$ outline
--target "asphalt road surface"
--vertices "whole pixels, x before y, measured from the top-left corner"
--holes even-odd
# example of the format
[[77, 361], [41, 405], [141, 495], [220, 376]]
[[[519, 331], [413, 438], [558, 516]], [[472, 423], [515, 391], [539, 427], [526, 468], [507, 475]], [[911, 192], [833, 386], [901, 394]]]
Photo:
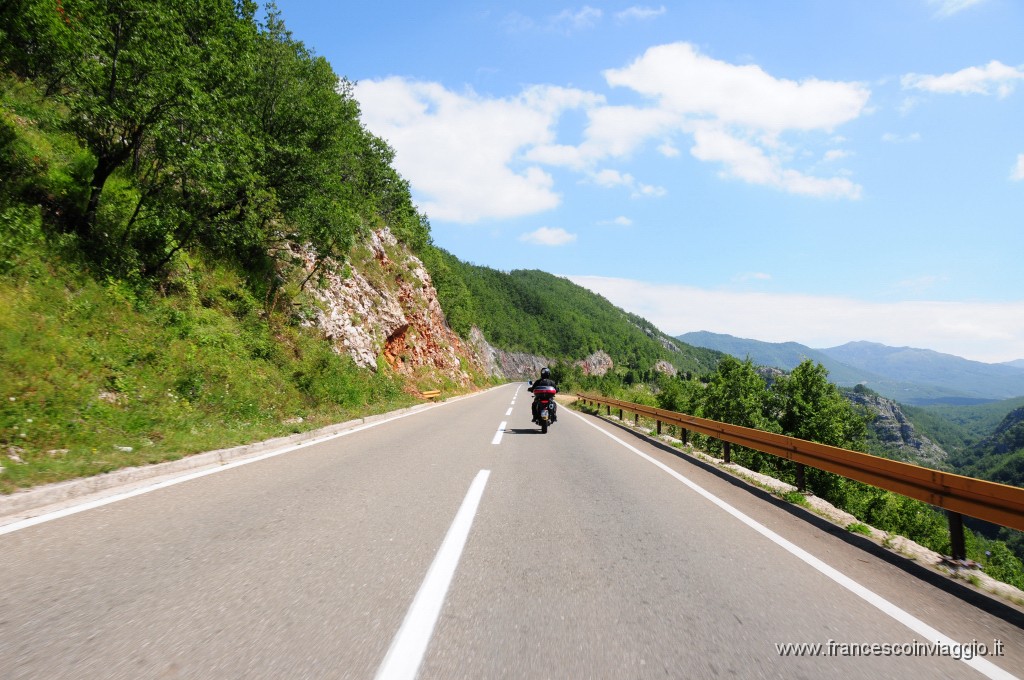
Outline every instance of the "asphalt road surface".
[[[598, 419], [563, 409], [546, 436], [530, 423], [530, 396], [524, 385], [514, 384], [382, 422], [325, 441], [41, 523], [0, 527], [0, 677], [7, 679], [114, 678], [993, 678], [1024, 675], [1023, 610], [973, 591], [691, 460]], [[805, 645], [802, 655], [787, 654], [784, 645]]]

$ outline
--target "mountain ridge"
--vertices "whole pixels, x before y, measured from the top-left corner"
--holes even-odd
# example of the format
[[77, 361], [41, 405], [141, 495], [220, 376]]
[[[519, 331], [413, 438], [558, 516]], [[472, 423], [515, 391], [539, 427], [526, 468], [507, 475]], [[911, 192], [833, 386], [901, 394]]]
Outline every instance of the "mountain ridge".
[[1006, 399], [1024, 395], [1024, 368], [1009, 364], [987, 364], [928, 349], [888, 346], [877, 342], [855, 341], [829, 348], [814, 349], [794, 342], [773, 343], [702, 331], [676, 336], [683, 342], [728, 353], [741, 359], [749, 357], [753, 362], [790, 370], [807, 358], [822, 364], [829, 372], [830, 380], [841, 386], [864, 384], [882, 395], [905, 403], [921, 405], [936, 403], [976, 403]]

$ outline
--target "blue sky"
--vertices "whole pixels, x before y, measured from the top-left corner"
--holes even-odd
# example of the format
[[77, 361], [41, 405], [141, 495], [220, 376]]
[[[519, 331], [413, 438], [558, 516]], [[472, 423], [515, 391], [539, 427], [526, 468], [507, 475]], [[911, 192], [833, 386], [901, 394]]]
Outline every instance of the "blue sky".
[[466, 261], [503, 270], [535, 268], [571, 278], [674, 335], [699, 330], [824, 348], [857, 339], [928, 348], [990, 363], [1024, 358], [1024, 33], [1024, 4], [1016, 0], [728, 0], [667, 3], [449, 2], [441, 4], [384, 0], [373, 3], [283, 0], [277, 3], [293, 35], [355, 83], [365, 125], [396, 148], [396, 168], [410, 181], [417, 204], [430, 218], [435, 243]]

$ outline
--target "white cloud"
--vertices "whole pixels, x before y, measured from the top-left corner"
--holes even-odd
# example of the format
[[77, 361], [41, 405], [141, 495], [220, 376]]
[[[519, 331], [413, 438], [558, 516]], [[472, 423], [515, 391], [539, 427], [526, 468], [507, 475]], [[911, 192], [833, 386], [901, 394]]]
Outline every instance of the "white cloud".
[[521, 235], [518, 240], [536, 245], [553, 246], [559, 246], [574, 242], [577, 238], [577, 234], [572, 234], [560, 228], [541, 227], [535, 231]]
[[603, 105], [595, 99], [595, 104], [587, 108], [588, 123], [584, 133], [584, 140], [578, 147], [555, 144], [538, 146], [526, 155], [527, 159], [536, 162], [582, 170], [608, 157], [622, 158], [628, 156], [649, 139], [662, 135], [666, 131], [679, 127], [678, 117], [668, 112], [655, 108], [644, 109], [631, 106], [615, 106]]
[[824, 160], [830, 162], [840, 160], [844, 158], [848, 157], [852, 154], [849, 151], [840, 149], [831, 149], [825, 153]]
[[632, 198], [651, 197], [660, 197], [667, 194], [667, 190], [663, 187], [645, 184], [638, 181], [630, 174], [611, 169], [604, 169], [590, 175], [591, 181], [598, 185], [606, 188], [625, 187], [630, 189]]
[[563, 31], [569, 33], [594, 28], [603, 16], [602, 10], [588, 6], [585, 6], [577, 11], [567, 9], [552, 18], [550, 24], [553, 29]]
[[615, 14], [616, 19], [621, 21], [634, 20], [648, 20], [663, 15], [667, 13], [667, 8], [663, 5], [656, 8], [641, 6], [633, 6]]
[[909, 143], [921, 141], [921, 134], [916, 132], [905, 135], [901, 135], [893, 133], [886, 133], [882, 135], [882, 141], [888, 143], [893, 143], [897, 144], [902, 143]]
[[1024, 79], [1024, 67], [1013, 67], [994, 60], [981, 67], [968, 67], [956, 72], [940, 75], [924, 75], [911, 73], [901, 77], [901, 83], [904, 89], [914, 89], [941, 94], [978, 94], [987, 95], [995, 93], [1001, 98], [1008, 96], [1013, 90], [1018, 80]]
[[630, 218], [623, 216], [619, 216], [613, 220], [614, 224], [621, 226], [630, 226], [634, 223]]
[[625, 174], [613, 169], [603, 169], [592, 175], [592, 180], [598, 185], [606, 188], [610, 188], [620, 186], [633, 186], [635, 183], [633, 176], [627, 173]]
[[679, 156], [681, 151], [671, 142], [665, 142], [658, 147], [658, 151], [665, 157], [672, 158]]
[[918, 301], [886, 302], [879, 303], [836, 297], [733, 292], [709, 290], [677, 285], [661, 285], [632, 280], [592, 276], [568, 276], [570, 280], [604, 296], [617, 306], [646, 318], [671, 336], [693, 331], [705, 330], [770, 342], [796, 341], [814, 348], [825, 348], [856, 340], [869, 340], [895, 346], [908, 346], [930, 349], [980, 361], [998, 362], [1024, 358], [1024, 301], [997, 303]]
[[667, 195], [667, 191], [664, 187], [639, 183], [634, 188], [632, 195], [633, 198], [651, 197], [662, 197]]
[[938, 6], [936, 15], [943, 18], [951, 16], [959, 12], [984, 1], [985, 0], [928, 0], [929, 4]]
[[721, 174], [725, 177], [732, 177], [754, 184], [780, 188], [790, 193], [813, 196], [857, 199], [861, 198], [861, 187], [848, 179], [840, 177], [824, 179], [811, 176], [783, 167], [779, 159], [770, 155], [763, 149], [750, 141], [736, 137], [720, 124], [707, 123], [697, 125], [694, 131], [695, 146], [690, 151], [699, 160], [722, 163], [725, 167]]
[[[784, 166], [793, 150], [780, 139], [785, 132], [829, 132], [865, 113], [870, 92], [863, 84], [807, 79], [800, 82], [772, 77], [757, 65], [737, 65], [709, 58], [686, 42], [652, 47], [627, 67], [603, 72], [609, 85], [627, 87], [654, 99], [657, 105], [645, 119], [646, 126], [636, 125], [637, 116], [632, 112], [619, 112], [626, 123], [617, 138], [625, 150], [637, 146], [642, 139], [681, 130], [693, 133], [695, 143], [690, 153], [700, 160], [724, 164], [723, 175], [803, 195], [858, 198], [862, 188], [846, 178], [818, 178]], [[592, 112], [588, 141], [614, 138], [612, 134], [599, 135], [598, 112]], [[622, 151], [606, 142], [597, 148]], [[673, 145], [663, 142], [662, 149], [675, 150]]]
[[609, 85], [627, 87], [658, 100], [663, 109], [682, 115], [709, 116], [719, 121], [767, 131], [800, 130], [831, 130], [858, 117], [864, 111], [870, 92], [863, 84], [809, 79], [799, 82], [773, 77], [755, 65], [736, 65], [706, 57], [687, 42], [652, 47], [626, 68], [604, 71]]
[[1016, 164], [1011, 173], [1010, 180], [1017, 181], [1024, 181], [1024, 154], [1018, 154]]
[[538, 145], [550, 145], [554, 137], [554, 126], [563, 111], [598, 104], [598, 96], [575, 89], [541, 86], [526, 89], [519, 96], [502, 99], [486, 98], [471, 92], [455, 93], [438, 84], [395, 78], [361, 81], [355, 88], [365, 126], [396, 148], [395, 167], [410, 181], [423, 210], [432, 218], [468, 223], [490, 218], [504, 218], [533, 214], [556, 207], [560, 201], [552, 176], [536, 165], [522, 167], [519, 158], [525, 151]]

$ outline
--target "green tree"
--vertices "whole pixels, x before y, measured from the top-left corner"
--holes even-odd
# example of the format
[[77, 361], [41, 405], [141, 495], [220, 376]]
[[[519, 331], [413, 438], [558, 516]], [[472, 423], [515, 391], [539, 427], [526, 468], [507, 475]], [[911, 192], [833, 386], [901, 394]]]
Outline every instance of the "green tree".
[[[862, 449], [868, 425], [834, 384], [828, 382], [828, 371], [820, 364], [806, 359], [789, 373], [775, 380], [771, 387], [771, 403], [782, 433], [797, 438], [847, 449]], [[806, 483], [815, 493], [840, 506], [844, 504], [849, 490], [849, 483], [841, 476], [808, 467], [806, 471]]]
[[[731, 424], [768, 431], [778, 431], [778, 425], [767, 416], [769, 407], [767, 386], [749, 358], [742, 362], [730, 356], [726, 356], [721, 361], [700, 395], [694, 415]], [[750, 459], [742, 462], [754, 469], [760, 469], [772, 459], [761, 454], [751, 454]], [[715, 440], [711, 440], [708, 445], [713, 448], [721, 445]]]

